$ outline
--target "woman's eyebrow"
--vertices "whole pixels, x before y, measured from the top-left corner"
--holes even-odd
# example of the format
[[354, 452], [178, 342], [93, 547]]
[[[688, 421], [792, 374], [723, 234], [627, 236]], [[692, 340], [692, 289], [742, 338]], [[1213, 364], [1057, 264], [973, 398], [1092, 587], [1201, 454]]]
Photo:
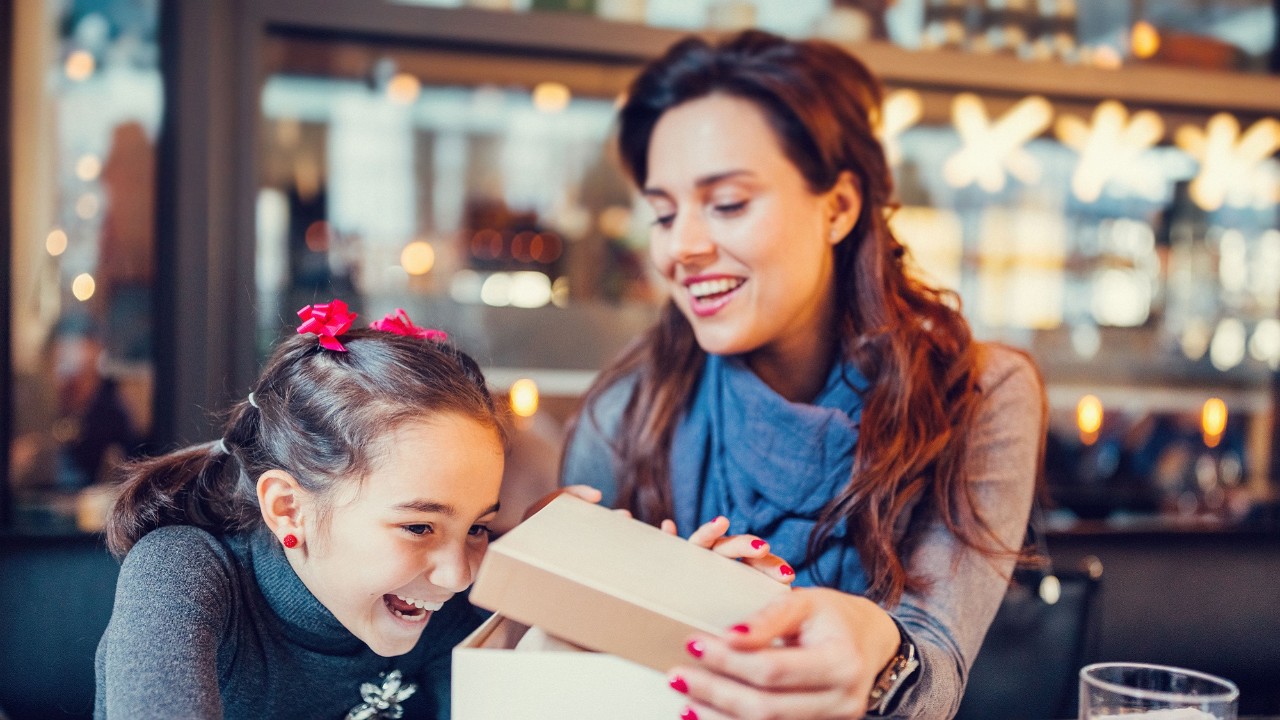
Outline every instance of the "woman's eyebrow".
[[[699, 189], [714, 185], [726, 180], [742, 176], [754, 177], [756, 173], [746, 169], [736, 169], [715, 173], [701, 177], [695, 180], [694, 185]], [[663, 189], [655, 187], [646, 187], [640, 193], [647, 197], [657, 197], [664, 198], [669, 197], [669, 193]]]

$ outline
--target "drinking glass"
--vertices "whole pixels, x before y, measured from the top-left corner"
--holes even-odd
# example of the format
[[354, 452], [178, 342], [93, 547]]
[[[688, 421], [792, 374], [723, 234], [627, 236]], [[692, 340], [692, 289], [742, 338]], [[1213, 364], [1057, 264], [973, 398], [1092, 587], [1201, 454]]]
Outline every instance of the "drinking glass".
[[1148, 664], [1111, 662], [1088, 665], [1080, 671], [1080, 720], [1109, 720], [1122, 717], [1127, 720], [1237, 720], [1238, 689], [1232, 682], [1207, 674], [1180, 668]]

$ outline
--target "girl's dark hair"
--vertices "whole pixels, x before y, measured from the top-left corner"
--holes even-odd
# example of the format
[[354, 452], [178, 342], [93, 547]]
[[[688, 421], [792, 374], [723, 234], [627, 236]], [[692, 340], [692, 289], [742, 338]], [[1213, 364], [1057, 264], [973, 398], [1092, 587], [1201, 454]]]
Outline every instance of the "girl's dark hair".
[[107, 520], [107, 547], [120, 558], [145, 534], [164, 525], [189, 524], [220, 534], [246, 529], [261, 521], [256, 492], [257, 478], [270, 469], [284, 469], [305, 488], [323, 498], [342, 483], [358, 482], [372, 470], [376, 441], [405, 423], [445, 413], [461, 414], [493, 429], [506, 442], [493, 400], [476, 361], [450, 344], [368, 329], [356, 329], [339, 336], [347, 352], [322, 349], [314, 335], [295, 335], [279, 343], [252, 391], [252, 403], [247, 397], [231, 408], [220, 441], [196, 445], [127, 466], [120, 496]]
[[[851, 480], [826, 506], [809, 541], [809, 556], [820, 554], [841, 521], [859, 529], [853, 539], [868, 576], [868, 596], [893, 605], [906, 589], [920, 589], [924, 582], [907, 574], [904, 559], [922, 534], [909, 515], [912, 507], [934, 508], [960, 541], [989, 555], [1016, 552], [1002, 546], [980, 514], [964, 468], [967, 433], [979, 404], [977, 349], [954, 294], [925, 286], [904, 272], [905, 248], [890, 231], [887, 218], [894, 207], [890, 168], [875, 132], [883, 92], [877, 80], [861, 62], [833, 44], [820, 41], [791, 41], [761, 31], [746, 31], [713, 45], [698, 37], [679, 42], [634, 79], [620, 114], [619, 149], [627, 170], [638, 187], [646, 185], [650, 138], [662, 114], [681, 104], [718, 93], [751, 101], [764, 114], [787, 156], [816, 194], [829, 190], [846, 170], [854, 175], [863, 201], [856, 225], [834, 250], [840, 350], [869, 379]], [[674, 428], [686, 407], [706, 357], [684, 316], [668, 301], [658, 322], [598, 378], [584, 399], [585, 408], [621, 378], [634, 377], [636, 382], [613, 444], [620, 467], [618, 504], [653, 524], [673, 515], [669, 461]]]

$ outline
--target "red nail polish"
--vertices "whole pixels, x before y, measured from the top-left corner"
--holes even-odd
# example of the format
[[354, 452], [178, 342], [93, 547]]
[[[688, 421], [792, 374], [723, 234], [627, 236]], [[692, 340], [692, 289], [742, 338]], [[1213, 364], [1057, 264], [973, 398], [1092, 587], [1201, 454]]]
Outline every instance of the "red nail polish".
[[789, 565], [785, 565], [780, 566], [779, 571], [783, 576], [790, 576], [794, 575], [794, 571]]
[[686, 682], [680, 675], [673, 675], [669, 680], [669, 684], [671, 688], [683, 694], [688, 694], [688, 687]]
[[698, 720], [698, 716], [692, 707], [686, 706], [680, 717], [683, 720]]
[[757, 538], [757, 539], [752, 540], [751, 545], [753, 549], [759, 549], [767, 545], [766, 541]]
[[750, 627], [745, 624], [736, 624], [730, 628], [731, 631], [737, 633], [742, 634], [746, 634], [750, 632]]
[[704, 653], [704, 646], [699, 640], [691, 640], [686, 645], [686, 649], [689, 654], [696, 658], [701, 658]]

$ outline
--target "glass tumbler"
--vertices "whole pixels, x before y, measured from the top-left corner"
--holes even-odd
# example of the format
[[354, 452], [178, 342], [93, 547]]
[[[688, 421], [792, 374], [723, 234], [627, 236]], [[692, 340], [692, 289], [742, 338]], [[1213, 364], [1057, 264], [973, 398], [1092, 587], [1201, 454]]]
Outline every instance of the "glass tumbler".
[[1236, 720], [1239, 690], [1232, 682], [1207, 674], [1181, 668], [1137, 663], [1108, 662], [1089, 665], [1080, 670], [1079, 720], [1110, 720], [1117, 717], [1126, 720]]

